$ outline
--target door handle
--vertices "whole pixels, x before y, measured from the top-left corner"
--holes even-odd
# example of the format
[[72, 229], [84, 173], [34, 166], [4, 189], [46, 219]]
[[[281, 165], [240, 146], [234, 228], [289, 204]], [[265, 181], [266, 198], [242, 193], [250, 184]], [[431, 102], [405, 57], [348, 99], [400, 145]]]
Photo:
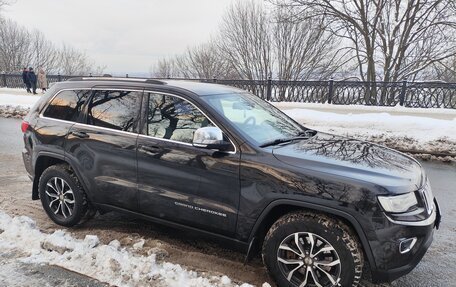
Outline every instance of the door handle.
[[142, 145], [141, 148], [143, 151], [151, 153], [157, 153], [162, 149], [158, 146], [154, 146]]
[[71, 134], [79, 138], [88, 138], [89, 136], [88, 134], [84, 132], [72, 131]]

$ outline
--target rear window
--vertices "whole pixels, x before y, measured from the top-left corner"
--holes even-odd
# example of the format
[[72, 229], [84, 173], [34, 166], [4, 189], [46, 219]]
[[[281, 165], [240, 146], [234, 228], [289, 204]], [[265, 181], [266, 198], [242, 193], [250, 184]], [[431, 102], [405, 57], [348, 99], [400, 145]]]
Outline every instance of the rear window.
[[63, 91], [57, 94], [52, 100], [47, 108], [43, 114], [46, 117], [62, 120], [71, 121], [77, 121], [80, 114], [84, 105], [90, 94], [90, 90], [70, 90], [66, 91]]

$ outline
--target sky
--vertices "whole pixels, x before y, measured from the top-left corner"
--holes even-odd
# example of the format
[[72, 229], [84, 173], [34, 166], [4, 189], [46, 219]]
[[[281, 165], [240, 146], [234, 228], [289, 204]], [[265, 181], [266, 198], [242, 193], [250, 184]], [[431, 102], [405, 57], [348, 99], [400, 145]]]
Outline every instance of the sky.
[[67, 43], [85, 52], [100, 66], [106, 66], [105, 73], [112, 73], [116, 74], [127, 73], [131, 75], [140, 74], [148, 74], [151, 66], [163, 57], [176, 55], [184, 52], [186, 48], [206, 42], [215, 34], [225, 11], [235, 0], [59, 0], [14, 0], [13, 4], [5, 9], [4, 16], [10, 18], [31, 29], [35, 28], [41, 31], [51, 40], [58, 45], [63, 43]]

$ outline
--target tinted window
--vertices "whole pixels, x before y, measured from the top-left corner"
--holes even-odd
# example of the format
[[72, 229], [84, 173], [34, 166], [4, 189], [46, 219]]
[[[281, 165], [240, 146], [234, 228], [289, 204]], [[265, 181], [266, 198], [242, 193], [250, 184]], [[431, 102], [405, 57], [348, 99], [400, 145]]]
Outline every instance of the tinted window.
[[194, 131], [199, 128], [211, 125], [210, 121], [194, 106], [190, 103], [180, 98], [167, 95], [153, 94], [149, 94], [148, 119], [148, 135], [155, 137], [173, 140], [188, 143], [192, 143]]
[[91, 101], [88, 106], [88, 124], [103, 127], [119, 130], [132, 132], [137, 122], [138, 108], [141, 98], [141, 92], [121, 91], [96, 91]]
[[56, 95], [47, 108], [43, 115], [47, 117], [63, 120], [72, 121], [77, 121], [78, 117], [81, 112], [82, 108], [90, 94], [90, 90], [79, 90], [75, 91], [63, 91]]

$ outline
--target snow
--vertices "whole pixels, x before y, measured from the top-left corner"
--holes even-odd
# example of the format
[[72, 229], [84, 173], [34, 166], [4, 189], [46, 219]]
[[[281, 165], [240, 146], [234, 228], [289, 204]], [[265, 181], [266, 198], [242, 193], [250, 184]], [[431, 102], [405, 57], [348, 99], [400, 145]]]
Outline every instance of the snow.
[[[57, 230], [51, 234], [42, 233], [38, 228], [33, 220], [24, 216], [11, 217], [0, 210], [0, 246], [1, 250], [14, 249], [19, 250], [27, 255], [20, 260], [25, 263], [37, 263], [55, 265], [80, 273], [115, 286], [170, 286], [239, 286], [226, 276], [203, 274], [190, 270], [177, 264], [166, 262], [157, 262], [155, 254], [145, 256], [135, 253], [133, 249], [123, 248], [117, 239], [107, 245], [101, 244], [97, 236], [88, 235], [83, 239], [76, 239], [69, 233], [63, 230]], [[252, 286], [245, 283], [240, 287], [247, 287]], [[142, 243], [135, 247], [142, 248]]]
[[431, 118], [420, 116], [394, 115], [387, 113], [343, 114], [317, 111], [309, 109], [288, 109], [283, 111], [294, 119], [308, 127], [319, 130], [333, 132], [337, 130], [339, 134], [350, 135], [355, 134], [369, 136], [377, 136], [386, 133], [390, 136], [413, 138], [420, 143], [424, 143], [437, 140], [444, 138], [451, 140], [456, 141], [456, 117], [452, 120], [446, 120]]
[[37, 102], [40, 97], [39, 95], [23, 95], [3, 93], [3, 89], [0, 89], [0, 106], [19, 106], [23, 107], [30, 108]]

